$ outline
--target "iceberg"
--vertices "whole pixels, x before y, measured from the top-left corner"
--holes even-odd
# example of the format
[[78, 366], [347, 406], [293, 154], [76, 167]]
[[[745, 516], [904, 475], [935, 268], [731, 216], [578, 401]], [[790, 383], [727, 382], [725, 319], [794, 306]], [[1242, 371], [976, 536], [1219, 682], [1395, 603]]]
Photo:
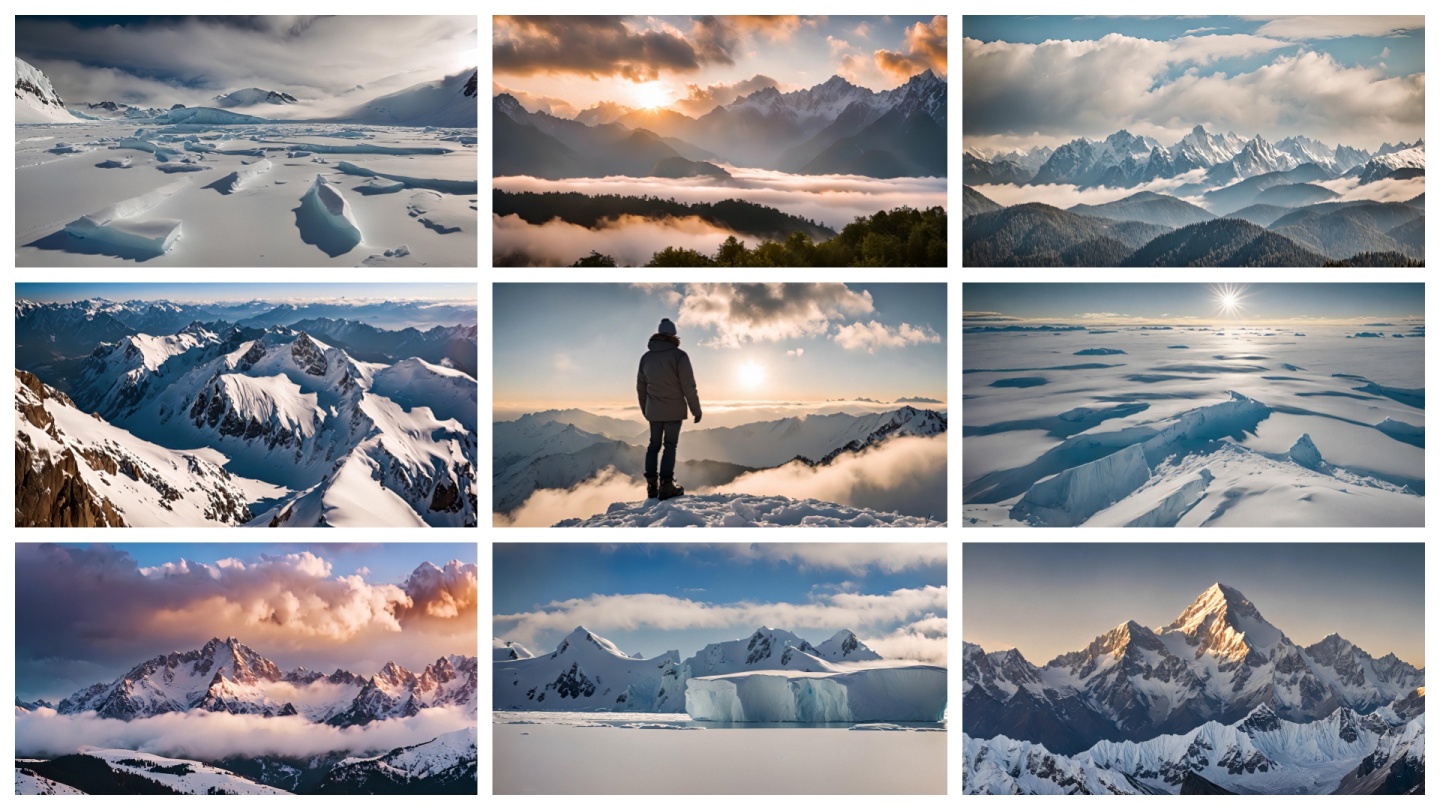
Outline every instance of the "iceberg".
[[729, 722], [758, 722], [847, 723], [880, 721], [899, 722], [940, 722], [943, 718], [947, 699], [946, 668], [936, 666], [918, 665], [862, 669], [838, 672], [796, 672], [768, 671], [693, 678], [686, 681], [685, 710], [693, 719]]
[[332, 257], [348, 252], [362, 241], [363, 236], [349, 204], [339, 190], [325, 180], [324, 176], [317, 174], [313, 184], [302, 198], [300, 207], [297, 211], [297, 224], [301, 231], [302, 240], [319, 248]]
[[65, 232], [75, 238], [90, 239], [118, 249], [152, 255], [159, 255], [169, 250], [180, 235], [182, 221], [173, 219], [138, 220], [133, 218], [153, 208], [188, 186], [190, 181], [182, 179], [143, 195], [125, 200], [81, 217], [65, 225]]

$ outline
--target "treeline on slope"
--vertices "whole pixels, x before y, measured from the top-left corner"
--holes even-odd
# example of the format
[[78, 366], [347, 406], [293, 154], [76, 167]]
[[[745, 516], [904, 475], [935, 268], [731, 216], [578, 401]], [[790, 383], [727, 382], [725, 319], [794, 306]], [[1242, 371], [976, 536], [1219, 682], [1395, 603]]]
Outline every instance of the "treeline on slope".
[[966, 216], [963, 232], [963, 261], [966, 266], [1243, 266], [1288, 267], [1355, 266], [1416, 266], [1423, 261], [1423, 209], [1388, 203], [1323, 204], [1293, 212], [1265, 228], [1241, 218], [1219, 218], [1176, 229], [1146, 223], [1084, 215], [1038, 203], [1028, 203]]
[[[752, 247], [733, 236], [726, 238], [711, 255], [687, 248], [670, 246], [653, 254], [645, 267], [944, 267], [947, 262], [947, 213], [941, 206], [923, 210], [901, 207], [888, 211], [881, 211], [870, 217], [859, 217], [833, 238], [818, 243], [802, 232], [793, 232], [783, 241], [764, 241]], [[578, 267], [617, 267], [613, 257], [593, 251], [571, 266]]]
[[695, 217], [721, 228], [761, 238], [783, 239], [798, 231], [814, 239], [826, 239], [835, 235], [835, 231], [811, 220], [782, 212], [777, 209], [737, 199], [729, 199], [711, 203], [683, 203], [671, 198], [604, 194], [590, 195], [577, 192], [509, 192], [497, 189], [493, 191], [494, 213], [499, 216], [514, 215], [533, 225], [541, 225], [557, 218], [565, 222], [591, 229], [599, 227], [606, 221], [629, 215], [654, 220], [672, 218]]

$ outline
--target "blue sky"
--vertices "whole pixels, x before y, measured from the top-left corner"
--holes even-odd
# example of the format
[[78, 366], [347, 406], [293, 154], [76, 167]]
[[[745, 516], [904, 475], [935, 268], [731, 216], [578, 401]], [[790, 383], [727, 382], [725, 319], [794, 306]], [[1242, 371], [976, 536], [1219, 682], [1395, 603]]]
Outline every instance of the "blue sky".
[[609, 19], [566, 17], [549, 21], [523, 20], [495, 17], [495, 92], [510, 92], [531, 110], [541, 109], [566, 117], [605, 100], [630, 107], [668, 106], [693, 118], [767, 85], [787, 91], [815, 86], [836, 75], [879, 92], [897, 86], [928, 68], [943, 77], [947, 70], [945, 16], [876, 16], [765, 17], [635, 16], [622, 18], [618, 27]]
[[1247, 139], [1259, 134], [1271, 142], [1296, 135], [1373, 151], [1385, 142], [1414, 141], [1424, 133], [1424, 26], [1422, 17], [1304, 17], [1282, 18], [1200, 17], [969, 17], [963, 19], [965, 148], [1002, 150], [1060, 145], [1078, 137], [1100, 139], [1122, 128], [1171, 146], [1198, 124], [1213, 132], [1233, 132]]
[[708, 643], [743, 638], [762, 625], [790, 630], [817, 645], [841, 629], [851, 629], [887, 657], [924, 657], [943, 661], [947, 574], [945, 544], [831, 544], [819, 543], [697, 544], [496, 543], [493, 550], [494, 636], [519, 641], [538, 654], [552, 650], [561, 638], [580, 625], [617, 643], [624, 651], [652, 657], [672, 648], [689, 657]]
[[354, 574], [360, 568], [369, 569], [369, 579], [379, 582], [401, 583], [422, 560], [441, 565], [453, 558], [473, 564], [476, 560], [475, 544], [413, 542], [384, 544], [344, 543], [288, 543], [204, 542], [200, 543], [143, 543], [115, 544], [116, 548], [124, 550], [143, 568], [183, 560], [212, 563], [222, 559], [258, 560], [261, 555], [285, 555], [308, 551], [331, 562], [337, 576]]
[[1377, 657], [1391, 652], [1417, 667], [1424, 666], [1424, 549], [1422, 543], [1245, 543], [966, 543], [964, 549], [964, 639], [992, 651], [1017, 647], [1033, 664], [1042, 665], [1058, 654], [1083, 648], [1099, 635], [1131, 619], [1151, 628], [1168, 624], [1211, 584], [1218, 581], [1240, 590], [1264, 616], [1298, 645], [1309, 645], [1335, 632]]
[[[1115, 284], [1058, 283], [1016, 284], [965, 283], [962, 291], [967, 323], [1003, 323], [1006, 319], [1074, 320], [1088, 313], [1114, 313], [1129, 319], [1168, 321], [1187, 319], [1220, 319], [1216, 285], [1175, 283]], [[1227, 322], [1234, 320], [1257, 322], [1305, 319], [1362, 320], [1377, 317], [1395, 318], [1407, 316], [1424, 317], [1424, 284], [1391, 283], [1290, 283], [1278, 284], [1227, 285], [1240, 288], [1239, 314], [1224, 316]]]
[[903, 397], [945, 398], [946, 297], [944, 284], [756, 285], [663, 285], [647, 287], [608, 284], [497, 284], [494, 288], [494, 401], [523, 410], [595, 406], [610, 403], [633, 406], [636, 367], [662, 317], [677, 322], [682, 348], [690, 354], [702, 401], [806, 401], [861, 397], [890, 401]]
[[249, 283], [17, 283], [16, 297], [43, 302], [65, 302], [95, 297], [119, 301], [164, 299], [182, 303], [192, 302], [268, 300], [273, 301], [321, 300], [328, 301], [343, 298], [406, 300], [476, 300], [476, 285], [472, 283], [356, 283], [344, 282]]

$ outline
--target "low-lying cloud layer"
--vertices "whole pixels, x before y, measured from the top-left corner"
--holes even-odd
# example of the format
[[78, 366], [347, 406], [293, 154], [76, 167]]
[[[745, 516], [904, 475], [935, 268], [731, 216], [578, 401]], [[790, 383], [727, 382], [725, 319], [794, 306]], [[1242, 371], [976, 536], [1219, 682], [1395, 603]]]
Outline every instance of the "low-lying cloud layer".
[[76, 753], [85, 747], [129, 749], [173, 757], [211, 761], [237, 755], [258, 756], [306, 757], [333, 752], [349, 752], [356, 755], [373, 755], [426, 741], [442, 734], [476, 725], [476, 717], [460, 708], [425, 708], [413, 717], [381, 720], [362, 726], [343, 728], [314, 723], [300, 716], [266, 717], [191, 710], [128, 721], [98, 717], [94, 712], [63, 716], [50, 709], [15, 710], [16, 756], [45, 758]]
[[880, 511], [947, 520], [947, 440], [943, 435], [930, 437], [902, 436], [856, 454], [844, 454], [828, 465], [814, 467], [798, 462], [742, 475], [730, 483], [706, 491], [763, 495], [779, 495], [795, 499], [814, 499]]
[[534, 226], [516, 215], [492, 216], [494, 257], [500, 261], [520, 254], [537, 266], [567, 266], [595, 251], [610, 256], [621, 266], [639, 267], [649, 261], [653, 255], [667, 247], [687, 248], [710, 256], [729, 237], [746, 238], [731, 231], [713, 226], [695, 217], [649, 220], [642, 217], [626, 216], [606, 221], [602, 227], [591, 229], [557, 220]]
[[[728, 493], [820, 500], [879, 511], [947, 520], [947, 442], [944, 434], [930, 437], [903, 436], [855, 454], [843, 454], [827, 465], [814, 467], [798, 462], [745, 474], [725, 485], [698, 489], [693, 494]], [[512, 514], [493, 513], [495, 526], [549, 526], [566, 519], [591, 517], [606, 511], [613, 504], [642, 500], [645, 482], [607, 467], [595, 476], [568, 489], [538, 489]]]
[[494, 178], [494, 188], [512, 192], [571, 192], [671, 198], [684, 203], [713, 202], [737, 198], [824, 224], [837, 232], [856, 218], [903, 206], [919, 209], [947, 206], [947, 182], [945, 178], [904, 178], [880, 179], [849, 175], [796, 175], [775, 171], [725, 166], [735, 178], [735, 183], [721, 184], [705, 178], [682, 179], [609, 177], [548, 180], [524, 176]]

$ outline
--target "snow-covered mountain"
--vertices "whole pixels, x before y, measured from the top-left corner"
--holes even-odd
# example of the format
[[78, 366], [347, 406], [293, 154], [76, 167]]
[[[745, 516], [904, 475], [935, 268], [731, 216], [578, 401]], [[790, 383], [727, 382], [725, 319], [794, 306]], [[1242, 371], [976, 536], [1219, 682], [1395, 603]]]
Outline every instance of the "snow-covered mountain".
[[[687, 456], [762, 468], [778, 466], [797, 458], [816, 463], [827, 463], [841, 454], [875, 446], [890, 438], [902, 436], [935, 436], [946, 432], [949, 420], [943, 412], [904, 406], [893, 411], [858, 414], [823, 414], [752, 423], [736, 427], [697, 429], [685, 432]], [[631, 441], [642, 443], [639, 435]], [[648, 441], [648, 430], [643, 438]]]
[[712, 643], [684, 661], [675, 649], [648, 660], [625, 655], [615, 644], [583, 627], [576, 627], [548, 656], [504, 658], [497, 639], [494, 666], [495, 710], [684, 712], [691, 678], [717, 678], [748, 673], [843, 673], [865, 668], [860, 663], [882, 660], [847, 630], [839, 631], [819, 649], [790, 631], [761, 627], [744, 639]]
[[474, 128], [478, 126], [478, 100], [476, 92], [477, 71], [472, 69], [469, 73], [463, 71], [437, 80], [420, 83], [374, 99], [339, 116], [336, 120], [359, 124]]
[[134, 750], [107, 748], [83, 747], [78, 754], [46, 761], [32, 760], [17, 768], [17, 793], [80, 794], [86, 792], [67, 784], [73, 782], [94, 787], [94, 792], [107, 794], [144, 793], [195, 795], [286, 795], [288, 791], [256, 782], [227, 770], [195, 760], [166, 757]]
[[493, 661], [509, 661], [536, 657], [526, 647], [518, 642], [501, 640], [496, 638], [492, 640], [493, 654]]
[[250, 106], [262, 104], [279, 105], [285, 105], [298, 103], [297, 99], [292, 95], [282, 92], [251, 87], [215, 96], [213, 100], [217, 107], [228, 108]]
[[471, 727], [441, 735], [424, 743], [398, 748], [380, 756], [365, 758], [346, 758], [332, 768], [316, 790], [320, 793], [373, 794], [411, 793], [440, 794], [452, 793], [473, 794], [476, 786], [477, 772], [477, 728]]
[[1423, 171], [1425, 167], [1425, 147], [1422, 140], [1410, 148], [1379, 153], [1364, 164], [1353, 167], [1343, 176], [1350, 177], [1359, 177], [1361, 184], [1368, 184], [1385, 178], [1393, 172], [1404, 169], [1417, 169]]
[[548, 655], [494, 662], [494, 710], [681, 712], [684, 706], [684, 682], [678, 651], [673, 650], [651, 659], [631, 658], [611, 642], [582, 627], [577, 627]]
[[61, 701], [56, 710], [62, 715], [93, 711], [101, 717], [128, 720], [196, 709], [218, 712], [270, 716], [301, 715], [312, 721], [343, 727], [361, 725], [387, 718], [409, 717], [428, 707], [454, 707], [475, 711], [477, 690], [477, 658], [455, 655], [444, 657], [415, 673], [391, 662], [373, 676], [364, 676], [338, 669], [329, 675], [299, 668], [284, 673], [272, 662], [233, 638], [211, 640], [199, 649], [158, 656], [135, 666], [113, 682], [94, 684]]
[[177, 451], [152, 443], [80, 410], [68, 396], [45, 384], [29, 372], [17, 371], [15, 381], [17, 470], [15, 511], [16, 526], [63, 526], [78, 527], [238, 525], [254, 519], [249, 504], [283, 493], [282, 487], [230, 473], [224, 467], [224, 457], [203, 451]]
[[1389, 654], [1378, 659], [1335, 635], [1302, 649], [1262, 617], [1257, 608], [1233, 588], [1217, 583], [1200, 595], [1172, 624], [1152, 630], [1131, 621], [1102, 634], [1082, 650], [1062, 655], [1040, 668], [1030, 663], [1016, 650], [988, 653], [976, 645], [964, 644], [964, 720], [966, 733], [976, 737], [1008, 736], [1029, 739], [1063, 755], [1083, 750], [1102, 740], [1145, 740], [1159, 734], [1185, 733], [1206, 722], [1233, 723], [1263, 704], [1286, 720], [1304, 723], [1327, 717], [1341, 707], [1363, 713], [1378, 710], [1423, 685], [1424, 672]]
[[223, 336], [197, 323], [171, 336], [131, 334], [113, 343], [102, 343], [78, 367], [70, 391], [80, 406], [150, 442], [215, 449], [227, 458], [226, 471], [257, 478], [293, 491], [253, 520], [259, 525], [475, 525], [478, 495], [475, 477], [475, 379], [460, 371], [414, 359], [388, 364], [362, 362], [302, 331], [279, 326], [260, 332], [231, 326]]
[[999, 736], [988, 740], [963, 734], [963, 790], [967, 794], [1068, 794], [1129, 795], [1217, 793], [1252, 794], [1407, 793], [1423, 789], [1424, 717], [1394, 727], [1377, 715], [1360, 715], [1344, 707], [1309, 723], [1295, 723], [1282, 719], [1263, 703], [1230, 726], [1209, 721], [1184, 734], [1164, 735], [1141, 742], [1102, 742], [1074, 756], [1056, 755], [1040, 744]]
[[167, 110], [159, 108], [138, 107], [124, 103], [106, 100], [107, 101], [85, 103], [82, 110], [78, 106], [70, 109], [71, 114], [78, 118], [105, 120], [130, 119], [149, 120], [164, 114]]
[[[1332, 146], [1297, 133], [1272, 144], [1259, 135], [1247, 140], [1232, 133], [1211, 133], [1200, 124], [1169, 147], [1120, 129], [1101, 142], [1082, 137], [1054, 149], [1017, 150], [1002, 154], [987, 154], [973, 148], [965, 151], [965, 183], [1071, 184], [1083, 187], [1101, 186], [1128, 188], [1159, 179], [1176, 178], [1197, 170], [1205, 170], [1204, 180], [1191, 186], [1196, 189], [1217, 189], [1245, 179], [1313, 164], [1324, 178], [1366, 175], [1368, 183], [1398, 168], [1423, 168], [1423, 142], [1383, 146], [1375, 155], [1344, 145]], [[1373, 160], [1418, 148], [1422, 150], [1418, 158], [1413, 154], [1369, 165]], [[1037, 154], [1046, 156], [1042, 162], [1035, 159]]]
[[16, 57], [15, 62], [15, 120], [16, 124], [75, 123], [79, 120], [66, 109], [65, 103], [53, 87], [48, 77], [36, 67]]

